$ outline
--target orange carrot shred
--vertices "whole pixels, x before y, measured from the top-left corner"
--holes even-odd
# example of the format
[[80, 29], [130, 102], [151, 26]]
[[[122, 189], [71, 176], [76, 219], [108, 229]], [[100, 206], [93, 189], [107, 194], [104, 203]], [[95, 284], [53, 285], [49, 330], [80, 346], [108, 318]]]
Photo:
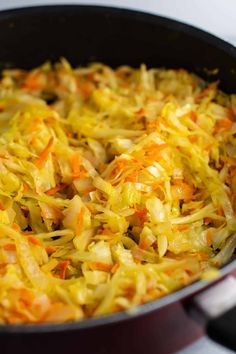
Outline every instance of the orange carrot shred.
[[175, 228], [176, 230], [181, 231], [189, 230], [189, 226], [187, 225], [176, 225]]
[[46, 194], [50, 196], [52, 196], [58, 192], [63, 190], [63, 188], [64, 190], [66, 186], [65, 184], [61, 184], [57, 186], [46, 191]]
[[113, 266], [112, 264], [109, 264], [101, 262], [91, 262], [89, 265], [92, 270], [99, 270], [107, 272], [111, 271], [111, 270]]
[[183, 183], [179, 183], [181, 184], [171, 186], [171, 192], [173, 196], [173, 198], [179, 200], [183, 200], [186, 202], [191, 201], [193, 198], [194, 189], [186, 183], [182, 182]]
[[46, 246], [46, 251], [48, 255], [49, 255], [53, 254], [56, 250], [56, 247], [52, 246], [48, 246], [47, 248]]
[[211, 218], [207, 217], [204, 218], [204, 223], [205, 225], [209, 225], [211, 222]]
[[206, 234], [206, 238], [207, 244], [209, 247], [212, 245], [212, 231], [210, 230], [208, 230]]
[[189, 139], [191, 143], [194, 143], [198, 141], [198, 137], [195, 135], [191, 135], [193, 136], [189, 136]]
[[143, 250], [146, 250], [148, 247], [149, 246], [145, 239], [141, 239], [139, 243], [139, 247]]
[[205, 253], [201, 252], [198, 252], [198, 254], [202, 260], [208, 260], [209, 259], [209, 255]]
[[165, 150], [169, 145], [165, 143], [161, 144], [157, 144], [153, 143], [155, 144], [151, 144], [147, 147], [146, 156], [147, 156], [153, 160], [159, 160], [160, 156], [161, 157], [163, 150]]
[[33, 236], [29, 236], [28, 239], [29, 242], [37, 246], [42, 246], [42, 244], [40, 240]]
[[233, 107], [228, 107], [227, 110], [229, 117], [231, 120], [234, 120], [236, 115], [233, 109], [231, 108]]
[[192, 111], [190, 113], [190, 117], [192, 120], [192, 121], [196, 123], [197, 119], [197, 115], [196, 112]]
[[149, 219], [147, 213], [148, 215], [148, 210], [146, 208], [142, 209], [135, 208], [135, 213], [137, 216], [141, 224], [145, 224], [143, 223], [149, 220], [147, 219]]
[[80, 87], [80, 90], [86, 99], [87, 97], [88, 99], [89, 95], [90, 97], [95, 87], [93, 83], [89, 82], [87, 82], [83, 83]]
[[218, 207], [217, 211], [218, 213], [218, 215], [223, 216], [224, 216], [224, 212], [222, 207]]
[[145, 111], [146, 110], [142, 107], [136, 112], [139, 114], [143, 114]]
[[84, 207], [81, 207], [81, 208], [78, 214], [77, 218], [76, 233], [78, 236], [81, 232], [83, 227], [83, 218], [85, 210]]
[[226, 130], [230, 130], [232, 128], [233, 124], [233, 122], [228, 118], [226, 117], [220, 120], [216, 123], [216, 128], [221, 128]]
[[80, 177], [86, 173], [86, 171], [81, 164], [81, 160], [79, 155], [78, 154], [74, 154], [70, 156], [70, 162], [73, 174], [73, 177], [76, 178]]
[[115, 274], [114, 273], [116, 272], [120, 265], [118, 264], [120, 263], [115, 263], [111, 269], [111, 273]]
[[78, 175], [79, 175], [80, 169], [80, 158], [77, 154], [73, 154], [70, 158], [71, 165], [73, 173], [73, 174]]
[[35, 163], [38, 168], [42, 168], [44, 164], [48, 158], [51, 150], [51, 148], [53, 144], [54, 139], [52, 136], [49, 140], [49, 141], [45, 148], [41, 153], [36, 161], [36, 163]]
[[33, 231], [22, 231], [21, 234], [23, 235], [27, 235], [25, 236], [29, 235], [33, 235]]
[[16, 223], [12, 223], [14, 224], [12, 225], [13, 229], [17, 231], [21, 230], [20, 226]]
[[40, 81], [42, 74], [38, 72], [36, 73], [30, 74], [25, 81], [22, 87], [30, 90], [34, 90], [39, 89], [42, 87], [42, 83]]
[[113, 234], [113, 232], [108, 228], [104, 228], [101, 233], [103, 234], [101, 235], [107, 235], [112, 236]]
[[16, 249], [16, 248], [15, 244], [11, 243], [3, 245], [3, 249], [7, 251], [15, 251]]
[[59, 269], [61, 271], [59, 275], [59, 276], [61, 279], [65, 279], [67, 267], [70, 265], [70, 261], [68, 260], [64, 260], [66, 261], [62, 261], [57, 265], [57, 269]]
[[25, 183], [23, 183], [23, 192], [28, 192], [29, 190], [29, 186]]

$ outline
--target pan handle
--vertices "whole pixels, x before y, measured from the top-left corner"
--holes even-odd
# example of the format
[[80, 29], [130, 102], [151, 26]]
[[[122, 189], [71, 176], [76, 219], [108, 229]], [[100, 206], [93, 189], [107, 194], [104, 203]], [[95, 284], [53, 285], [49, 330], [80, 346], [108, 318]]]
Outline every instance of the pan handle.
[[207, 324], [206, 331], [209, 337], [215, 341], [235, 351], [236, 351], [236, 307], [235, 305], [232, 309], [221, 315], [213, 319], [209, 320]]
[[232, 276], [227, 276], [221, 281], [213, 285], [202, 292], [197, 294], [189, 301], [185, 307], [190, 315], [204, 326], [206, 332], [211, 339], [224, 346], [236, 352], [236, 279]]

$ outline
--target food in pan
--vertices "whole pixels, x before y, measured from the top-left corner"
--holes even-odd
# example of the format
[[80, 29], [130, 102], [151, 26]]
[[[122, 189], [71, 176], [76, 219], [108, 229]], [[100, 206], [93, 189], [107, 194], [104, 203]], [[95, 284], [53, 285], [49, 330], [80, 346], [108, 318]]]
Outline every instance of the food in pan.
[[164, 296], [201, 278], [212, 278], [218, 269], [232, 257], [236, 244], [236, 158], [236, 96], [223, 94], [217, 87], [217, 82], [209, 84], [185, 70], [147, 69], [143, 64], [138, 70], [125, 66], [115, 69], [96, 63], [85, 67], [73, 69], [65, 59], [54, 65], [47, 63], [31, 71], [16, 69], [3, 71], [0, 86], [0, 322], [9, 324], [59, 322], [79, 320], [124, 310], [129, 312], [139, 305]]

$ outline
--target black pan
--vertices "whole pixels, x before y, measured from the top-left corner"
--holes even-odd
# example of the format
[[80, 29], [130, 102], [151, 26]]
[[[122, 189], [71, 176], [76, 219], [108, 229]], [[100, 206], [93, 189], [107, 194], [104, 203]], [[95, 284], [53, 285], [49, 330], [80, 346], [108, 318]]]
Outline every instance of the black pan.
[[[205, 32], [185, 24], [161, 17], [133, 11], [105, 7], [87, 6], [44, 6], [0, 12], [0, 68], [13, 67], [32, 68], [47, 60], [57, 61], [62, 55], [75, 65], [81, 65], [93, 61], [100, 61], [113, 66], [124, 64], [138, 66], [143, 63], [153, 67], [161, 66], [175, 68], [185, 68], [198, 74], [209, 81], [220, 79], [220, 88], [230, 93], [236, 92], [236, 49], [227, 43]], [[22, 326], [0, 325], [0, 353], [6, 354], [13, 353], [31, 354], [42, 353], [75, 353], [110, 354], [121, 353], [139, 354], [170, 353], [176, 351], [202, 334], [200, 328], [189, 319], [182, 308], [194, 309], [198, 317], [207, 319], [204, 327], [211, 337], [236, 351], [236, 308], [232, 299], [236, 299], [236, 281], [227, 275], [236, 268], [236, 260], [232, 261], [222, 268], [220, 282], [211, 284], [200, 281], [159, 300], [140, 306], [131, 315], [124, 312], [98, 318], [72, 323], [53, 325], [26, 325]], [[212, 69], [219, 69], [218, 74], [211, 75]]]

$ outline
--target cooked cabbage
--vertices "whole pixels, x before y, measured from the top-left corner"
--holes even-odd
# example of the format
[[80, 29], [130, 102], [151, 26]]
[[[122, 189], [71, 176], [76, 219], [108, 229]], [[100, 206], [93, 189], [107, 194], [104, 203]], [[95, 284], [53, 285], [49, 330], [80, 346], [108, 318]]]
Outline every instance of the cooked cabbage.
[[97, 63], [81, 68], [73, 68], [63, 59], [54, 65], [48, 63], [29, 71], [17, 69], [3, 71], [0, 83], [0, 323], [12, 324], [73, 321], [130, 309], [168, 294], [200, 278], [208, 280], [218, 276], [217, 268], [229, 261], [236, 247], [236, 136], [236, 96], [222, 95], [216, 83], [208, 84], [193, 74], [183, 70], [147, 69], [144, 64], [137, 70], [124, 65], [116, 69]]

